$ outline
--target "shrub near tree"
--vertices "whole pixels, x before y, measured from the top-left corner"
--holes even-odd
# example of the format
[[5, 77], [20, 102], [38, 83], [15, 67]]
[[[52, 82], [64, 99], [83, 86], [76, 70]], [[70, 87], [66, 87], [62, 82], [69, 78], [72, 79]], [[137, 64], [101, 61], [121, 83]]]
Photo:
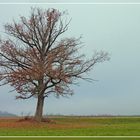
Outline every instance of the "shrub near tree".
[[44, 100], [47, 96], [48, 98], [50, 94], [55, 94], [57, 97], [62, 96], [72, 95], [73, 91], [71, 90], [70, 85], [74, 83], [78, 79], [82, 79], [87, 80], [83, 76], [83, 74], [91, 70], [96, 63], [104, 62], [109, 59], [108, 53], [103, 51], [97, 52], [94, 53], [93, 57], [87, 60], [83, 54], [79, 54], [79, 47], [81, 44], [80, 38], [70, 37], [72, 38], [61, 38], [61, 35], [65, 33], [68, 29], [68, 26], [70, 22], [66, 20], [66, 16], [65, 12], [61, 12], [56, 9], [43, 10], [39, 8], [32, 8], [31, 10], [30, 17], [20, 17], [20, 21], [5, 25], [5, 30], [9, 37], [8, 39], [2, 39], [0, 43], [0, 78], [2, 85], [7, 84], [11, 85], [15, 89], [18, 94], [17, 99], [28, 99], [32, 97], [37, 97], [37, 103], [36, 110], [34, 118], [37, 121], [42, 121]]

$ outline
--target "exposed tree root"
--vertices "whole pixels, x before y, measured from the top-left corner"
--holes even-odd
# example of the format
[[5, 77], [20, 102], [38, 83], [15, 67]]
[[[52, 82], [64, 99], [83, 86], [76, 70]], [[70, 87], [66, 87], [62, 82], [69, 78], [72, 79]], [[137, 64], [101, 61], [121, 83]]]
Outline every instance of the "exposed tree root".
[[26, 122], [39, 123], [43, 122], [48, 123], [56, 124], [57, 123], [53, 120], [46, 118], [42, 118], [42, 120], [40, 121], [35, 120], [34, 117], [30, 117], [26, 116], [23, 118], [18, 120], [18, 122]]

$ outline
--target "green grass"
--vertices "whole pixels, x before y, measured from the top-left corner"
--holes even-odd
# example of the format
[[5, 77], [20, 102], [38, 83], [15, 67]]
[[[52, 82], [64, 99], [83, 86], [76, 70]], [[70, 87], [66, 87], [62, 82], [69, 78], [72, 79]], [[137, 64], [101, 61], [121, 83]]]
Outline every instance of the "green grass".
[[32, 127], [29, 126], [31, 125], [26, 126], [26, 124], [21, 124], [24, 126], [20, 127], [17, 126], [12, 128], [5, 127], [1, 127], [2, 120], [1, 122], [0, 120], [0, 136], [36, 136], [34, 135], [41, 136], [140, 136], [140, 117], [62, 117], [59, 118], [54, 118], [52, 119], [56, 121], [56, 124], [51, 123], [49, 124], [45, 123], [37, 124], [32, 124]]

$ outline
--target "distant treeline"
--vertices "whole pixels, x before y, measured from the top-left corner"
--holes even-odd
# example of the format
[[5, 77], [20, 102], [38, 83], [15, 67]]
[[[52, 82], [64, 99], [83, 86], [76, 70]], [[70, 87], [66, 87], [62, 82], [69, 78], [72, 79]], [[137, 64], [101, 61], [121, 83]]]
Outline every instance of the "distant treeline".
[[10, 117], [14, 116], [12, 117], [16, 116], [17, 116], [17, 115], [10, 113], [9, 113], [5, 111], [0, 111], [0, 117]]
[[112, 115], [108, 114], [98, 115], [78, 115], [72, 114], [68, 115], [58, 114], [47, 114], [44, 116], [53, 117], [140, 117], [140, 115]]

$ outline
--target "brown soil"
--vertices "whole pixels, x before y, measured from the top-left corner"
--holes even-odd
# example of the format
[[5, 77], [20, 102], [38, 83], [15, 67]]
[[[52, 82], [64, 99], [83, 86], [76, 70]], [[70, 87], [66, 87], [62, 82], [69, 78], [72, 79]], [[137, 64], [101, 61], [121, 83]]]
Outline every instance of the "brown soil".
[[56, 122], [50, 119], [46, 118], [42, 118], [41, 122], [39, 122], [34, 119], [33, 117], [27, 117], [29, 116], [25, 117], [21, 119], [18, 120], [18, 122], [24, 122], [37, 123], [42, 123], [42, 122], [49, 123], [56, 123]]
[[45, 127], [49, 124], [55, 124], [56, 122], [50, 119], [43, 118], [42, 121], [43, 122], [38, 122], [34, 120], [34, 119], [30, 117], [31, 118], [27, 117], [22, 118], [18, 117], [7, 117], [3, 118], [5, 117], [0, 117], [0, 128], [32, 128], [41, 127]]
[[[4, 118], [0, 117], [0, 128], [8, 128], [13, 129], [11, 128], [15, 129], [13, 128], [19, 129], [17, 128], [21, 129], [20, 128], [24, 129], [29, 128], [29, 129], [32, 128], [30, 129], [39, 128], [58, 129], [64, 129], [81, 128], [93, 127], [93, 124], [88, 123], [84, 122], [79, 123], [77, 122], [71, 123], [73, 122], [67, 122], [57, 121], [59, 120], [55, 121], [54, 122], [55, 118], [51, 119], [45, 118], [41, 121], [43, 122], [38, 122], [33, 119], [34, 118], [28, 117], [24, 117], [24, 118], [19, 117], [15, 117], [11, 118], [11, 117]], [[94, 124], [94, 127], [99, 127], [98, 125]]]

